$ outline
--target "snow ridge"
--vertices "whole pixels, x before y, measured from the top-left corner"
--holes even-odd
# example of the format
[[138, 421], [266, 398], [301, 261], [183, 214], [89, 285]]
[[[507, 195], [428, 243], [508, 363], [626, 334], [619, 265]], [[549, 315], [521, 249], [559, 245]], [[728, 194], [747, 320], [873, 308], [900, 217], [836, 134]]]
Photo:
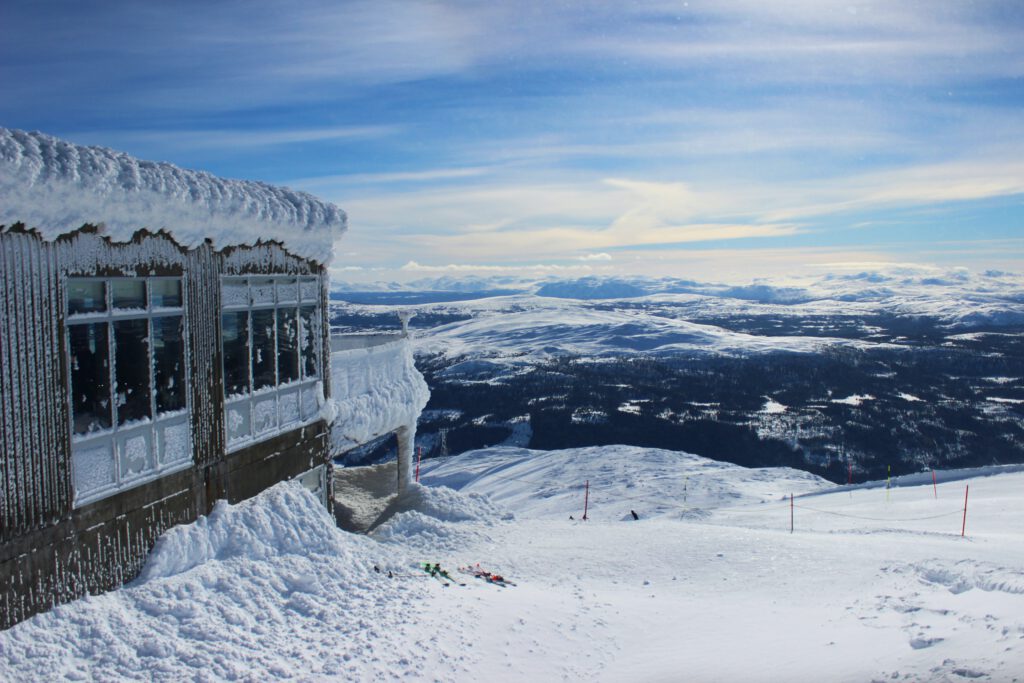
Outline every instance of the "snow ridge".
[[100, 147], [83, 147], [45, 134], [0, 128], [0, 224], [24, 223], [51, 239], [87, 224], [102, 224], [106, 234], [116, 241], [127, 241], [139, 229], [168, 230], [182, 246], [194, 247], [211, 237], [219, 248], [271, 240], [282, 241], [290, 252], [326, 265], [332, 260], [333, 244], [347, 229], [347, 216], [339, 207], [304, 193], [259, 182], [222, 179], [205, 172], [182, 169], [169, 163], [138, 160], [124, 153]]
[[191, 524], [176, 526], [161, 535], [138, 580], [142, 582], [174, 576], [211, 561], [231, 558], [262, 560], [285, 554], [338, 553], [338, 536], [328, 511], [297, 482], [287, 482], [271, 488], [255, 498], [231, 506], [226, 500], [218, 500], [212, 512]]

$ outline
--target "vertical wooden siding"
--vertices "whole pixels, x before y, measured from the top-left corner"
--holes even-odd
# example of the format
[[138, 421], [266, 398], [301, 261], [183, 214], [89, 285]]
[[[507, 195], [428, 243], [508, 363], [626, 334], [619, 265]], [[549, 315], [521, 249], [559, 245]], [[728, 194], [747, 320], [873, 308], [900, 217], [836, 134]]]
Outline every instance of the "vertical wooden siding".
[[53, 252], [34, 234], [17, 231], [1, 231], [3, 313], [0, 328], [0, 383], [3, 387], [0, 409], [3, 433], [1, 462], [3, 483], [0, 505], [0, 540], [5, 540], [20, 532], [55, 523], [70, 507], [70, 484], [68, 474], [69, 429], [61, 347], [60, 322], [63, 316], [58, 270]]
[[218, 258], [209, 245], [204, 245], [191, 253], [186, 274], [186, 310], [190, 356], [193, 451], [197, 465], [208, 465], [223, 457], [224, 449], [222, 370], [220, 358], [219, 315], [221, 304]]

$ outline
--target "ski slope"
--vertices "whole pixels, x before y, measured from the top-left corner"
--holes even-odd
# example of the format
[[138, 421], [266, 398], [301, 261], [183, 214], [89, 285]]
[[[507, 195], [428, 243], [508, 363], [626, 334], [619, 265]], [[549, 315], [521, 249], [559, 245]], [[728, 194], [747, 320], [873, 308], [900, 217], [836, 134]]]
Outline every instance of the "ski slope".
[[[123, 589], [62, 606], [0, 634], [0, 680], [471, 680], [722, 681], [1021, 680], [1024, 660], [1024, 473], [1012, 472], [918, 485], [847, 490], [796, 470], [748, 469], [681, 453], [625, 446], [548, 452], [495, 448], [424, 463], [421, 485], [391, 504], [392, 517], [366, 536], [341, 532], [300, 486], [287, 482], [235, 507], [221, 503], [210, 517], [170, 531], [162, 537], [142, 577]], [[503, 589], [467, 576], [465, 586], [445, 586], [415, 568], [421, 560], [447, 567], [478, 562], [518, 583]], [[965, 537], [961, 537], [964, 491], [970, 485]], [[589, 483], [588, 521], [582, 521], [585, 482]]]

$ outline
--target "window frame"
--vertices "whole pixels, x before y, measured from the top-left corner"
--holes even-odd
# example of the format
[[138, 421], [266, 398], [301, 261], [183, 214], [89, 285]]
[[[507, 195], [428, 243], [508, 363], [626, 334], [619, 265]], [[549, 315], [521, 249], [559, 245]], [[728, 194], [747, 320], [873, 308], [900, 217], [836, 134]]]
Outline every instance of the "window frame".
[[[64, 351], [68, 369], [66, 380], [73, 507], [78, 508], [192, 466], [194, 459], [192, 432], [191, 362], [186, 301], [186, 280], [182, 275], [160, 276], [85, 276], [69, 275], [64, 278]], [[107, 398], [110, 402], [110, 426], [83, 434], [75, 433], [75, 417], [71, 328], [78, 325], [105, 324], [107, 340]], [[115, 326], [118, 321], [146, 321], [146, 355], [149, 397], [149, 416], [119, 425], [118, 415], [117, 354]], [[156, 385], [155, 333], [153, 320], [180, 317], [181, 323], [183, 407], [161, 413], [157, 410], [158, 392]], [[71, 287], [75, 282], [103, 282], [104, 310], [70, 314]], [[145, 290], [145, 307], [114, 309], [112, 282], [143, 281]], [[151, 283], [158, 281], [177, 281], [181, 298], [179, 306], [154, 305], [155, 296]], [[92, 487], [83, 486], [89, 476], [83, 469], [107, 462], [108, 457], [110, 464], [110, 480]], [[142, 469], [125, 471], [124, 460], [144, 456]], [[173, 442], [178, 455], [168, 460], [165, 448]], [[142, 443], [145, 451], [138, 451]]]
[[[221, 277], [220, 344], [222, 378], [228, 377], [223, 332], [224, 315], [246, 312], [246, 352], [248, 379], [246, 391], [229, 396], [226, 380], [221, 384], [224, 403], [224, 440], [226, 452], [231, 453], [282, 434], [311, 424], [320, 419], [320, 388], [324, 366], [322, 343], [323, 325], [322, 277], [314, 275], [269, 274], [227, 275]], [[273, 383], [255, 390], [253, 312], [273, 310]], [[281, 328], [279, 310], [294, 311], [296, 342], [294, 352], [297, 359], [297, 379], [281, 383], [279, 332]], [[302, 346], [303, 310], [309, 307], [313, 308], [311, 334], [317, 334], [309, 355]], [[306, 361], [310, 354], [314, 360], [315, 375], [306, 376]], [[287, 294], [289, 287], [294, 287], [294, 295]]]

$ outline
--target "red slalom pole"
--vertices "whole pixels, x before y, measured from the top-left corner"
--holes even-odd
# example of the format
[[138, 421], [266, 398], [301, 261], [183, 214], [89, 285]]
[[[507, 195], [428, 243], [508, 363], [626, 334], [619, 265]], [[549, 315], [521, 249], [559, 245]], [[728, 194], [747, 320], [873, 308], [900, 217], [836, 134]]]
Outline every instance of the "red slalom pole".
[[937, 498], [937, 487], [936, 474], [934, 470], [935, 469], [932, 469], [933, 480], [933, 484], [934, 496], [936, 500]]
[[852, 485], [852, 463], [848, 463], [848, 484]]
[[422, 450], [422, 445], [417, 450], [417, 457], [415, 475], [415, 481], [419, 483], [420, 465]]
[[963, 538], [965, 534], [966, 521], [967, 507], [967, 503], [969, 491], [969, 485], [966, 485], [965, 492], [965, 501], [963, 518], [962, 533]]
[[588, 512], [589, 490], [589, 479], [585, 483], [585, 504], [584, 513], [582, 519], [587, 521], [588, 517]]

